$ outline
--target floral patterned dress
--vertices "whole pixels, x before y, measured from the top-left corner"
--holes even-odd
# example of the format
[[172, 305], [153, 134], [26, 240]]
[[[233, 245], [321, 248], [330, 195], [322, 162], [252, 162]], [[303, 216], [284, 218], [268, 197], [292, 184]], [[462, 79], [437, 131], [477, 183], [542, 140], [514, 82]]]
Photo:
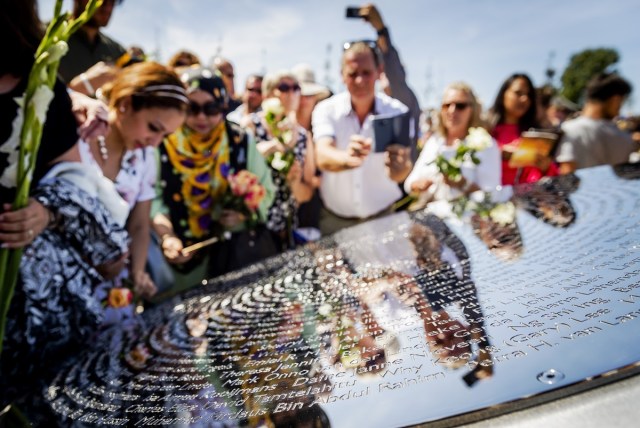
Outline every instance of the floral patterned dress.
[[[277, 234], [286, 233], [288, 227], [292, 230], [297, 227], [297, 215], [298, 205], [285, 178], [282, 173], [271, 167], [272, 178], [276, 189], [275, 199], [269, 210], [266, 224], [268, 229]], [[303, 168], [307, 147], [307, 138], [306, 131], [303, 127], [299, 126], [297, 135], [299, 135], [293, 147], [295, 157]], [[255, 127], [256, 142], [269, 140], [270, 138], [261, 118], [258, 114], [252, 114], [252, 121]]]
[[[157, 174], [156, 158], [153, 147], [147, 147], [125, 152], [121, 163], [121, 167], [115, 181], [116, 190], [129, 206], [130, 211], [136, 203], [151, 200], [155, 197], [155, 185]], [[116, 324], [128, 325], [134, 322], [135, 314], [135, 306], [132, 301], [132, 291], [126, 286], [125, 282], [129, 274], [128, 269], [124, 269], [113, 281], [105, 281], [95, 289], [94, 297], [101, 302], [104, 309], [104, 316], [102, 324], [104, 327]], [[79, 145], [82, 162], [99, 168], [98, 164], [92, 155], [88, 143], [80, 141]]]

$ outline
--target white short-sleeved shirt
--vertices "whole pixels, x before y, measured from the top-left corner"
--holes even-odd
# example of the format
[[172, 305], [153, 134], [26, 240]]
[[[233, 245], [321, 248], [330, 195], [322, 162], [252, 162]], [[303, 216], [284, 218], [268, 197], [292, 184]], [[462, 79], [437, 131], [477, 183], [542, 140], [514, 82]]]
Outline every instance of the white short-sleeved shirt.
[[[343, 217], [367, 218], [384, 210], [401, 197], [402, 193], [398, 184], [390, 179], [385, 171], [384, 154], [371, 151], [360, 167], [340, 172], [323, 171], [320, 193], [326, 207], [332, 212]], [[312, 119], [313, 134], [315, 140], [325, 137], [333, 137], [337, 148], [345, 151], [353, 134], [369, 138], [373, 138], [372, 119], [375, 115], [390, 115], [404, 113], [409, 109], [399, 101], [380, 93], [376, 93], [374, 112], [368, 115], [361, 127], [357, 116], [351, 105], [351, 98], [349, 92], [343, 92], [319, 103], [314, 109]]]
[[[115, 183], [116, 190], [127, 203], [130, 210], [134, 207], [137, 202], [141, 202], [153, 199], [156, 196], [155, 191], [155, 185], [157, 177], [157, 171], [156, 158], [154, 152], [155, 148], [151, 147], [139, 148], [130, 151], [126, 151], [121, 162], [121, 168], [116, 178]], [[100, 166], [94, 158], [90, 150], [89, 144], [81, 140], [79, 144], [80, 149], [81, 159], [83, 163], [100, 168]]]
[[556, 158], [557, 162], [575, 162], [578, 169], [607, 164], [612, 165], [628, 162], [630, 154], [639, 148], [628, 133], [622, 131], [611, 121], [602, 119], [598, 120], [583, 116], [562, 123], [563, 136], [560, 143]]
[[[417, 160], [413, 169], [405, 181], [404, 185], [406, 193], [410, 193], [412, 183], [419, 179], [426, 178], [438, 183], [433, 196], [433, 200], [451, 200], [461, 195], [459, 190], [451, 188], [438, 180], [441, 175], [434, 161], [438, 155], [443, 155], [446, 159], [450, 159], [455, 155], [458, 145], [447, 146], [445, 138], [438, 134], [434, 134], [425, 144]], [[501, 184], [501, 156], [500, 149], [492, 138], [492, 144], [487, 149], [477, 152], [476, 156], [481, 161], [477, 166], [470, 160], [465, 160], [461, 166], [461, 173], [467, 182], [474, 183], [484, 191], [491, 191]]]

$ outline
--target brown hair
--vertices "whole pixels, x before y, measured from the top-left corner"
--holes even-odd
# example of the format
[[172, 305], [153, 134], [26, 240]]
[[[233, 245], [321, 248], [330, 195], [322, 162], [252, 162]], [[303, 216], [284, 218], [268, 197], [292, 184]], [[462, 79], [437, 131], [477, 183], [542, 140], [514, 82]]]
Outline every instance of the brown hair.
[[130, 66], [120, 71], [114, 81], [103, 86], [102, 93], [108, 104], [109, 108], [117, 108], [124, 98], [131, 97], [132, 103], [132, 108], [136, 111], [147, 108], [172, 108], [182, 111], [186, 111], [188, 101], [184, 86], [176, 74], [168, 68], [155, 62], [142, 62]]

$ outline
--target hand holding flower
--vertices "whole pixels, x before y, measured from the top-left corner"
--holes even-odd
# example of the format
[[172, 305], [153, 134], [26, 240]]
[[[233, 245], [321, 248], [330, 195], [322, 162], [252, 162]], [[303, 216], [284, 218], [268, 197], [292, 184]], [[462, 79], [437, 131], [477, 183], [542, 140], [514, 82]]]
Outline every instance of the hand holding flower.
[[300, 183], [302, 179], [302, 167], [299, 161], [295, 160], [291, 166], [288, 172], [286, 177], [287, 181], [290, 185], [294, 185]]
[[411, 185], [411, 191], [414, 192], [422, 192], [427, 190], [433, 184], [433, 180], [432, 180], [428, 178], [417, 178]]
[[247, 218], [245, 215], [237, 211], [228, 209], [223, 209], [221, 215], [219, 219], [220, 224], [227, 229], [232, 229], [243, 223]]
[[32, 198], [30, 198], [27, 206], [11, 212], [11, 204], [4, 204], [5, 213], [0, 214], [0, 238], [3, 248], [21, 248], [32, 242], [35, 238], [47, 228], [51, 218], [49, 210], [36, 200]]

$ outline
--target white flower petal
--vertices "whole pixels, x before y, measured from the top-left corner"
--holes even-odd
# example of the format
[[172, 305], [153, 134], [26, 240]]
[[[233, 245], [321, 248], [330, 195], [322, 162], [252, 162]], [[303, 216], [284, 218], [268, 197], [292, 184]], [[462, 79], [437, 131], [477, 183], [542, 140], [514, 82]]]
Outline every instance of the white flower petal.
[[53, 91], [46, 85], [42, 85], [37, 88], [30, 101], [30, 106], [34, 107], [37, 120], [42, 124], [44, 124], [49, 105], [54, 96]]

